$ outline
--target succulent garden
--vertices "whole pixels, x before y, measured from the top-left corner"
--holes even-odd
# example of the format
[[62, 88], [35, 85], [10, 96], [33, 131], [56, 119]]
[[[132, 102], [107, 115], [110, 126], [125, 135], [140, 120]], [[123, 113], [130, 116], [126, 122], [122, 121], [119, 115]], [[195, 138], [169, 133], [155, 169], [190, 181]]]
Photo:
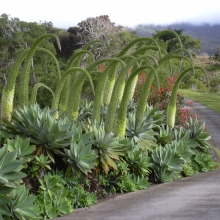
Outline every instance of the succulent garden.
[[[94, 55], [95, 47], [105, 44], [99, 40], [93, 40], [81, 49], [75, 50], [65, 66], [61, 64], [51, 51], [41, 46], [46, 39], [55, 39], [60, 50], [59, 38], [54, 34], [46, 34], [41, 36], [33, 43], [31, 47], [21, 51], [12, 67], [2, 94], [1, 104], [0, 188], [0, 219], [51, 219], [72, 213], [76, 208], [91, 206], [106, 197], [120, 193], [131, 192], [148, 188], [152, 184], [168, 182], [200, 172], [206, 172], [214, 169], [214, 162], [210, 153], [210, 146], [207, 141], [211, 138], [205, 129], [205, 125], [183, 108], [184, 98], [178, 91], [181, 84], [194, 75], [203, 75], [207, 81], [206, 73], [202, 67], [194, 65], [193, 58], [190, 52], [183, 47], [180, 37], [175, 31], [168, 30], [159, 32], [151, 38], [136, 38], [125, 45], [116, 55], [98, 58]], [[47, 83], [40, 82], [30, 85], [30, 75], [33, 58], [37, 53], [50, 57], [53, 68], [53, 77], [48, 74]], [[159, 40], [166, 33], [172, 34], [178, 42], [176, 48], [172, 52], [167, 52], [165, 43]], [[38, 101], [40, 91], [44, 91], [50, 97], [44, 105]]]

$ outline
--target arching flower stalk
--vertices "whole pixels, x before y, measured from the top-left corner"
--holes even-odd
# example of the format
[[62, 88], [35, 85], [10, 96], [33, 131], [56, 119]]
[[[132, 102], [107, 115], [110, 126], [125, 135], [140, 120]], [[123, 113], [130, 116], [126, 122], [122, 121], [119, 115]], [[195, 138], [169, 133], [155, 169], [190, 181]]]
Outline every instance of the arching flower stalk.
[[[59, 106], [59, 111], [61, 112], [65, 112], [67, 108], [69, 101], [71, 101], [70, 98], [70, 93], [71, 95], [73, 88], [74, 90], [74, 84], [76, 81], [78, 77], [79, 72], [77, 70], [76, 73], [71, 75], [69, 74], [66, 78], [65, 83], [63, 87], [60, 101]], [[85, 55], [89, 55], [91, 58], [93, 62], [94, 60], [93, 54], [89, 51], [85, 50], [79, 50], [81, 51], [77, 51], [70, 59], [67, 65], [66, 71], [74, 65], [74, 67], [80, 67], [82, 60]]]
[[[130, 85], [131, 87], [129, 97], [129, 101], [130, 99], [130, 102], [133, 97], [135, 89], [138, 79], [138, 74], [136, 74], [136, 75], [132, 81], [131, 85]], [[146, 62], [150, 65], [153, 65], [151, 61], [150, 63], [150, 59], [153, 61], [154, 65], [158, 66], [158, 62], [157, 61], [154, 57], [150, 55], [146, 55], [146, 59], [142, 61], [148, 61]], [[160, 84], [159, 81], [158, 76], [156, 74], [156, 78], [158, 86], [158, 88]]]
[[[78, 111], [80, 103], [81, 93], [82, 87], [87, 75], [83, 74], [81, 74], [74, 85], [74, 94], [75, 95], [71, 96], [71, 101], [68, 101], [72, 103], [72, 115], [76, 121], [77, 117], [78, 119]], [[99, 60], [89, 65], [86, 69], [88, 72], [89, 73], [96, 67], [101, 64], [104, 63], [114, 61], [118, 61], [118, 59], [116, 58], [105, 58], [100, 60]], [[95, 94], [98, 95], [102, 95], [100, 94]]]
[[[155, 74], [152, 72], [151, 71], [147, 77], [147, 80], [141, 92], [137, 106], [136, 113], [136, 126], [141, 123], [143, 116], [144, 118], [144, 113], [146, 109], [146, 105], [148, 97], [150, 92], [150, 88], [153, 82], [153, 81]], [[156, 71], [158, 70], [163, 63], [170, 60], [171, 59], [177, 58], [182, 59], [186, 59], [190, 64], [193, 71], [194, 73], [194, 66], [191, 60], [187, 57], [182, 55], [176, 54], [174, 53], [182, 51], [186, 51], [189, 53], [188, 51], [182, 48], [180, 48], [165, 56], [158, 61], [158, 65], [159, 66], [155, 67]]]
[[175, 32], [177, 31], [169, 30], [165, 30], [161, 31], [159, 33], [155, 34], [153, 38], [156, 39], [157, 39], [166, 34], [172, 34], [177, 38], [178, 42], [180, 48], [183, 48], [182, 42], [179, 35]]
[[22, 63], [29, 51], [29, 49], [25, 50], [24, 50], [19, 56], [15, 62], [11, 70], [7, 80], [7, 83], [4, 88], [2, 93], [1, 104], [1, 119], [5, 119], [9, 121], [11, 120], [11, 114], [13, 110], [13, 104], [15, 89], [15, 83], [21, 63]]
[[[31, 49], [27, 49], [21, 53], [16, 60], [16, 61], [12, 68], [8, 77], [8, 80], [6, 85], [4, 89], [2, 94], [1, 107], [1, 118], [4, 119], [11, 120], [11, 114], [13, 110], [13, 104], [15, 88], [15, 82], [21, 65], [23, 61], [24, 61], [30, 50]], [[54, 61], [57, 68], [58, 79], [60, 79], [60, 69], [59, 64], [56, 58], [52, 52], [46, 49], [42, 48], [36, 48], [36, 52], [39, 52], [44, 53], [50, 56], [53, 60]]]
[[171, 130], [172, 129], [173, 129], [175, 124], [176, 110], [177, 93], [181, 82], [184, 77], [191, 72], [193, 72], [195, 68], [196, 71], [197, 70], [201, 70], [205, 76], [207, 81], [208, 86], [209, 84], [209, 83], [207, 75], [205, 71], [202, 67], [196, 66], [194, 66], [194, 68], [190, 67], [180, 74], [175, 83], [173, 87], [169, 103], [168, 102], [167, 113], [167, 124]]
[[156, 76], [156, 72], [153, 66], [149, 65], [144, 65], [140, 67], [133, 72], [131, 74], [127, 81], [120, 106], [118, 110], [118, 116], [116, 120], [115, 133], [116, 136], [121, 135], [119, 136], [123, 137], [125, 136], [126, 128], [126, 121], [127, 117], [126, 116], [127, 112], [127, 108], [129, 101], [129, 96], [131, 92], [133, 89], [132, 85], [134, 80], [135, 80], [136, 75], [137, 75], [144, 72], [141, 71], [145, 71], [147, 69], [151, 69], [152, 73], [153, 71]]
[[49, 91], [50, 91], [53, 97], [53, 101], [55, 98], [55, 97], [54, 93], [51, 88], [50, 88], [44, 84], [42, 83], [36, 83], [33, 88], [31, 95], [30, 101], [30, 105], [34, 105], [36, 101], [37, 93], [39, 87], [43, 87]]
[[[73, 93], [73, 91], [72, 91], [75, 87], [74, 85], [78, 77], [78, 72], [76, 72], [76, 73], [71, 76], [72, 75], [68, 75], [66, 78], [65, 84], [62, 91], [62, 96], [60, 100], [59, 109], [61, 112], [65, 112], [68, 107], [67, 107], [69, 102], [71, 101], [71, 96], [69, 95]], [[89, 47], [93, 46], [95, 44], [100, 43], [98, 44], [102, 44], [104, 43], [100, 40], [94, 40], [85, 45], [83, 49], [75, 52], [74, 54], [70, 59], [67, 65], [66, 71], [67, 70], [73, 66], [74, 63], [74, 67], [81, 67], [81, 65], [83, 58], [87, 55], [90, 57], [91, 61], [90, 61], [91, 63], [94, 62], [94, 56], [89, 50], [88, 52]]]
[[38, 47], [37, 49], [36, 47], [36, 52], [40, 52], [48, 55], [54, 62], [55, 63], [57, 72], [56, 73], [58, 77], [58, 81], [61, 77], [60, 70], [60, 66], [58, 61], [54, 54], [49, 50], [44, 48]]
[[24, 71], [22, 75], [22, 79], [20, 85], [19, 102], [19, 103], [21, 106], [26, 105], [27, 107], [28, 103], [28, 99], [29, 81], [29, 77], [31, 62], [35, 52], [36, 52], [38, 45], [46, 38], [51, 38], [51, 37], [55, 38], [58, 45], [58, 48], [61, 50], [60, 42], [58, 36], [54, 34], [45, 34], [47, 35], [43, 35], [36, 40], [30, 49], [26, 57], [25, 62]]
[[[120, 57], [126, 55], [128, 51], [130, 51], [132, 47], [136, 44], [143, 42], [147, 42], [149, 44], [147, 45], [154, 44], [159, 48], [160, 48], [157, 41], [153, 38], [145, 37], [142, 38], [139, 38], [135, 39], [128, 44], [117, 56], [118, 57]], [[159, 50], [160, 52], [160, 49]]]
[[[66, 77], [70, 74], [74, 72], [74, 73], [78, 71], [80, 71], [84, 73], [85, 77], [87, 76], [90, 82], [92, 89], [93, 93], [94, 91], [94, 89], [91, 77], [90, 76], [90, 75], [87, 70], [84, 69], [79, 67], [74, 67], [70, 68], [66, 71], [65, 72], [62, 76], [59, 82], [57, 82], [55, 92], [55, 98], [52, 103], [51, 109], [54, 110], [58, 110], [58, 108], [60, 100], [61, 94], [64, 84], [66, 80]], [[56, 117], [59, 115], [54, 116]]]
[[113, 70], [114, 72], [116, 65], [118, 68], [118, 63], [124, 66], [125, 66], [125, 63], [119, 59], [116, 58], [117, 60], [111, 62], [107, 67], [104, 72], [100, 74], [99, 80], [96, 87], [95, 94], [96, 94], [94, 98], [94, 104], [92, 117], [93, 121], [98, 121], [96, 122], [100, 123], [100, 110], [102, 103], [102, 102], [104, 95], [105, 89], [106, 91], [105, 85], [106, 79], [108, 76], [109, 73], [110, 75]]
[[[156, 58], [148, 54], [146, 54], [147, 51], [152, 50], [157, 51], [160, 59], [162, 56], [162, 50], [163, 52], [163, 53], [167, 54], [164, 49], [159, 46], [156, 40], [153, 39], [153, 41], [150, 41], [150, 42], [155, 45], [150, 45], [144, 46], [139, 49], [135, 51], [131, 54], [134, 58], [135, 57], [142, 55], [146, 55], [146, 58], [150, 58], [158, 66]], [[130, 91], [129, 99], [131, 100], [133, 96], [138, 79], [138, 75], [136, 75], [131, 85], [132, 89]], [[151, 66], [149, 59], [145, 59], [145, 60], [138, 61], [144, 63], [142, 62], [147, 61]], [[141, 66], [142, 64], [137, 62], [137, 67]], [[158, 86], [159, 85], [159, 81], [157, 77]], [[147, 40], [149, 40], [149, 38], [144, 38]]]
[[[105, 82], [105, 86], [103, 100], [103, 104], [106, 106], [108, 106], [110, 102], [114, 86], [118, 76], [118, 71], [121, 71], [117, 68], [119, 68], [120, 63], [117, 63], [114, 67], [107, 75]], [[129, 62], [129, 60], [135, 59], [135, 57], [130, 55], [126, 55], [126, 56], [119, 57], [119, 59], [125, 61], [125, 62]]]
[[123, 68], [122, 69], [120, 74], [119, 75], [115, 84], [111, 98], [110, 105], [109, 103], [107, 115], [105, 123], [105, 130], [107, 135], [109, 135], [113, 130], [115, 116], [118, 104], [123, 94], [125, 85], [125, 80], [127, 72], [139, 61], [142, 59], [145, 59], [147, 55], [142, 55], [128, 62], [127, 65]]

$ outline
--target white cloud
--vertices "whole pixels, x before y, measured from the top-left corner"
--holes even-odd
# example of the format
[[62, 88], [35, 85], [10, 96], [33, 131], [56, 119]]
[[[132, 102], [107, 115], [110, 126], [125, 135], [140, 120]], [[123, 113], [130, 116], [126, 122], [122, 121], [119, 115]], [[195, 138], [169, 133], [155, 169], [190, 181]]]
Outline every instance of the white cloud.
[[109, 15], [110, 19], [117, 24], [120, 24], [126, 26], [133, 26], [139, 24], [153, 23], [156, 24], [167, 24], [175, 22], [190, 21], [196, 23], [205, 22], [220, 23], [220, 1], [218, 0], [207, 1], [189, 0], [180, 1], [174, 0], [159, 0], [155, 1], [139, 0], [126, 0], [128, 1], [120, 0], [86, 0], [82, 1], [64, 0], [40, 0], [36, 1], [26, 0], [0, 0], [0, 14], [4, 13], [11, 14], [12, 17], [17, 17], [21, 20], [28, 21], [53, 21], [54, 26], [67, 28], [71, 26], [74, 26], [81, 21], [89, 17], [95, 17], [101, 15]]

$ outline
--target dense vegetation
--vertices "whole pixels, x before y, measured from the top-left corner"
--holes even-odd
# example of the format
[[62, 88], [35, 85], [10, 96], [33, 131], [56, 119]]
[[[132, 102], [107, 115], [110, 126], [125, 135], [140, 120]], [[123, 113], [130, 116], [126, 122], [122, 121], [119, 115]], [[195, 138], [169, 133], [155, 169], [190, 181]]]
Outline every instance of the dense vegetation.
[[[88, 22], [107, 22], [112, 29], [117, 29], [114, 36], [106, 35], [99, 37], [93, 37], [87, 32], [85, 39], [86, 44], [74, 51], [72, 55], [56, 58], [56, 49], [60, 48], [60, 40], [55, 33], [44, 33], [35, 39], [28, 47], [14, 48], [13, 54], [17, 57], [7, 57], [2, 66], [4, 71], [5, 85], [2, 92], [1, 110], [0, 185], [0, 219], [50, 219], [71, 213], [75, 208], [91, 206], [104, 196], [145, 189], [151, 184], [167, 182], [199, 172], [205, 172], [214, 169], [214, 162], [210, 153], [210, 147], [208, 143], [210, 136], [205, 130], [205, 126], [201, 124], [196, 118], [191, 118], [189, 113], [182, 109], [183, 97], [178, 91], [182, 81], [186, 84], [190, 79], [204, 75], [207, 80], [206, 71], [201, 67], [194, 65], [191, 53], [185, 49], [178, 34], [174, 30], [160, 31], [151, 38], [139, 38], [130, 33], [122, 31], [121, 27], [116, 28], [107, 17], [100, 16], [94, 19], [87, 19]], [[168, 34], [174, 35], [178, 43], [178, 47], [169, 52], [161, 37]], [[40, 73], [33, 84], [31, 84], [31, 74], [39, 72], [33, 66], [33, 61], [40, 69]], [[14, 59], [10, 69], [5, 66], [8, 59]], [[120, 42], [115, 40], [118, 35], [122, 37]], [[39, 63], [36, 57], [40, 51]], [[39, 95], [45, 96], [43, 101]], [[81, 28], [85, 22], [81, 22]], [[44, 56], [48, 58], [40, 60]]]
[[155, 30], [159, 31], [169, 29], [178, 29], [176, 30], [182, 29], [184, 30], [184, 34], [194, 39], [199, 39], [201, 42], [202, 48], [198, 51], [202, 54], [203, 53], [207, 53], [208, 55], [212, 55], [220, 45], [219, 35], [220, 33], [220, 26], [219, 24], [211, 25], [207, 24], [195, 25], [187, 23], [175, 23], [177, 24], [165, 25], [147, 25], [141, 24], [136, 27], [137, 28], [131, 29], [131, 30], [135, 31], [140, 37], [149, 36], [153, 36], [151, 35], [155, 33]]

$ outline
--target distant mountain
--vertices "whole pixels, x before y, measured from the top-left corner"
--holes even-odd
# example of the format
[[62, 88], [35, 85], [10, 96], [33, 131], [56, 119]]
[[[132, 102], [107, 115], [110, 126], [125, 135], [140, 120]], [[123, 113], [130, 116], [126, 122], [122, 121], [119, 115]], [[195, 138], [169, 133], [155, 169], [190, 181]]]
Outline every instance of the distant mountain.
[[189, 23], [176, 23], [178, 24], [167, 25], [169, 26], [157, 25], [139, 25], [135, 28], [129, 30], [136, 31], [137, 35], [140, 36], [153, 36], [151, 35], [155, 33], [155, 30], [176, 29], [184, 29], [183, 34], [188, 35], [192, 36], [191, 37], [200, 39], [202, 44], [202, 48], [200, 52], [200, 54], [205, 53], [212, 55], [220, 46], [220, 24], [212, 25], [207, 24], [199, 25], [193, 25]]

